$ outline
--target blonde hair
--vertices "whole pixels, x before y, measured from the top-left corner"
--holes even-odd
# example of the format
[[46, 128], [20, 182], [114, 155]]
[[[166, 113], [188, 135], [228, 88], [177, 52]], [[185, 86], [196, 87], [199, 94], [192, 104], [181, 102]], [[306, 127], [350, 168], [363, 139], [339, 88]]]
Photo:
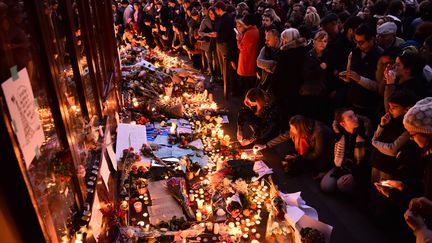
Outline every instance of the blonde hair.
[[322, 31], [317, 32], [314, 37], [314, 40], [319, 40], [323, 39], [327, 37], [328, 39], [328, 33], [324, 31], [320, 30]]
[[309, 27], [318, 27], [320, 24], [320, 16], [315, 12], [311, 12], [313, 13], [308, 13], [304, 18], [305, 25]]
[[274, 22], [281, 22], [281, 21], [280, 17], [276, 14], [274, 9], [270, 8], [268, 8], [264, 10], [264, 13], [269, 13], [271, 16], [271, 20], [272, 18]]

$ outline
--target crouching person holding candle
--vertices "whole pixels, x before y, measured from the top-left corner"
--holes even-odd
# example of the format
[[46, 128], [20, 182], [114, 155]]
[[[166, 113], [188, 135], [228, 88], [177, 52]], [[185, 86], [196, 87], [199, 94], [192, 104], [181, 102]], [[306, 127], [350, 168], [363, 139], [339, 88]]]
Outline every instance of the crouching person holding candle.
[[334, 148], [334, 159], [335, 167], [325, 174], [321, 181], [321, 190], [325, 192], [336, 192], [334, 191], [351, 192], [358, 185], [360, 181], [365, 180], [367, 176], [366, 172], [368, 171], [365, 159], [370, 146], [370, 136], [372, 132], [370, 122], [366, 117], [359, 116], [350, 109], [346, 108], [341, 108], [335, 112], [335, 119], [333, 123], [333, 128], [336, 138], [336, 142]]
[[[237, 125], [237, 139], [243, 147], [255, 142], [260, 143], [264, 143], [279, 134], [280, 126], [280, 117], [277, 107], [271, 100], [268, 94], [263, 90], [259, 88], [252, 88], [247, 93], [244, 99], [244, 107], [241, 108], [238, 114]], [[248, 138], [244, 138], [245, 127], [248, 126], [253, 134]]]
[[285, 156], [285, 160], [281, 162], [285, 172], [289, 175], [298, 175], [303, 169], [315, 171], [318, 174], [314, 177], [317, 179], [322, 177], [329, 168], [332, 157], [333, 143], [328, 141], [333, 141], [333, 135], [329, 127], [328, 127], [322, 122], [310, 119], [301, 115], [294, 115], [289, 122], [289, 131], [279, 135], [265, 144], [257, 144], [254, 146], [254, 150], [259, 150], [272, 147], [286, 141], [291, 140], [294, 146], [294, 152]]

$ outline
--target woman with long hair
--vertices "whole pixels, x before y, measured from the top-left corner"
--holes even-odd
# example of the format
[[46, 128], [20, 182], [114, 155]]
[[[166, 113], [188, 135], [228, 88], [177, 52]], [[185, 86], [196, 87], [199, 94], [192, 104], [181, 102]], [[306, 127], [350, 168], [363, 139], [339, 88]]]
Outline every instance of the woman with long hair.
[[312, 170], [318, 174], [314, 177], [317, 179], [321, 178], [329, 168], [332, 158], [333, 144], [328, 141], [332, 141], [332, 131], [323, 123], [306, 117], [301, 115], [294, 115], [289, 122], [289, 131], [279, 135], [265, 144], [255, 144], [254, 149], [259, 150], [273, 147], [283, 142], [291, 140], [293, 147], [293, 151], [288, 153], [282, 163], [285, 172], [293, 176], [303, 170]]
[[[254, 142], [261, 143], [265, 143], [278, 134], [279, 134], [280, 124], [278, 111], [276, 107], [272, 102], [268, 94], [263, 90], [259, 88], [251, 88], [246, 94], [244, 101], [244, 107], [241, 108], [238, 114], [237, 125], [237, 138], [242, 146], [246, 146]], [[244, 135], [246, 125], [250, 128], [252, 135], [245, 140]]]

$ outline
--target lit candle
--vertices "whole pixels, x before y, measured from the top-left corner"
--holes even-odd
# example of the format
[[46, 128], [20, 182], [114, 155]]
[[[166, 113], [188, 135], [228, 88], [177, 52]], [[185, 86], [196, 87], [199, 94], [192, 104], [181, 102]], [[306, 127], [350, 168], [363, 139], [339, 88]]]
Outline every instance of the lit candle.
[[148, 213], [144, 213], [143, 216], [144, 217], [148, 217]]
[[216, 130], [212, 130], [211, 133], [211, 137], [214, 137], [212, 138], [216, 137], [217, 133]]
[[170, 130], [170, 134], [175, 134], [176, 128], [176, 124], [174, 123], [172, 123]]
[[252, 229], [251, 230], [252, 233], [256, 233], [256, 229], [254, 228]]
[[142, 203], [140, 202], [135, 202], [134, 205], [135, 210], [137, 213], [141, 212], [142, 208]]
[[199, 200], [198, 199], [197, 204], [198, 209], [203, 209], [203, 206], [204, 200]]
[[206, 225], [206, 227], [208, 231], [212, 231], [213, 229], [213, 223], [211, 222], [207, 222]]
[[224, 131], [223, 130], [219, 130], [218, 133], [218, 139], [221, 140], [224, 138]]
[[76, 234], [76, 240], [81, 241], [83, 240], [83, 233], [81, 231], [77, 231]]
[[145, 225], [144, 221], [140, 221], [136, 224], [139, 226], [144, 226]]
[[244, 152], [242, 152], [241, 155], [241, 159], [247, 159], [247, 154]]
[[216, 236], [219, 232], [219, 224], [217, 223], [214, 224], [213, 232]]
[[197, 211], [196, 215], [196, 219], [199, 223], [202, 219], [202, 213], [199, 211]]
[[230, 140], [230, 136], [229, 135], [225, 135], [224, 138], [224, 144], [225, 146], [229, 146]]
[[189, 199], [190, 201], [194, 201], [194, 194], [192, 193], [189, 194]]

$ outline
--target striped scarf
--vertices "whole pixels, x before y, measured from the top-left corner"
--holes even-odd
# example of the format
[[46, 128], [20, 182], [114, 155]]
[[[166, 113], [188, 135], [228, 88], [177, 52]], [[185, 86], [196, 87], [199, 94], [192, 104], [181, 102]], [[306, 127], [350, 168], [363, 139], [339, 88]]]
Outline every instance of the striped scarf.
[[[342, 164], [344, 160], [345, 150], [345, 137], [343, 134], [340, 139], [335, 143], [334, 152], [334, 156], [335, 156], [334, 160], [336, 167], [340, 167]], [[358, 166], [364, 157], [365, 156], [367, 147], [365, 139], [358, 135], [356, 137], [354, 153], [355, 161]]]

